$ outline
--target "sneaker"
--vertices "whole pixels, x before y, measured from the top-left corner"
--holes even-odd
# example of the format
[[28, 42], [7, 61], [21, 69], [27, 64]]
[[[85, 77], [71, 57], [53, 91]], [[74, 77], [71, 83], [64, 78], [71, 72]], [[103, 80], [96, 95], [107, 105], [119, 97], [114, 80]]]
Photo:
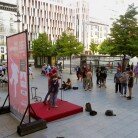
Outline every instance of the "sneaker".
[[121, 97], [124, 95], [120, 94]]

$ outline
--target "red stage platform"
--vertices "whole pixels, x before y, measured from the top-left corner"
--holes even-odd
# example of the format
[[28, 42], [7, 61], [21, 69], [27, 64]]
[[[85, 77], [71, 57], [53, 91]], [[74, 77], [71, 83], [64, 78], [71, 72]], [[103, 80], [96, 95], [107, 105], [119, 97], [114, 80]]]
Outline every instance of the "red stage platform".
[[66, 101], [60, 100], [57, 101], [57, 106], [58, 106], [57, 108], [53, 108], [48, 105], [44, 105], [42, 102], [36, 103], [31, 104], [31, 106], [35, 112], [37, 116], [37, 118], [34, 114], [32, 110], [31, 111], [30, 113], [32, 117], [37, 119], [40, 118], [46, 120], [48, 122], [62, 118], [68, 116], [81, 112], [83, 112], [83, 107], [76, 105]]

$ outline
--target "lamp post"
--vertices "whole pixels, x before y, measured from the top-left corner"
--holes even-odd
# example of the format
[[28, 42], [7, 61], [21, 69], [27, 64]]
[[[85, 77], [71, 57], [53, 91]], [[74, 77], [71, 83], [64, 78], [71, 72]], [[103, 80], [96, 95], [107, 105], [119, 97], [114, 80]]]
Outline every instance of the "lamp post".
[[71, 51], [70, 40], [68, 41], [69, 45], [69, 49], [70, 48], [69, 53], [70, 55], [69, 54], [70, 58], [70, 74], [72, 74], [71, 69]]

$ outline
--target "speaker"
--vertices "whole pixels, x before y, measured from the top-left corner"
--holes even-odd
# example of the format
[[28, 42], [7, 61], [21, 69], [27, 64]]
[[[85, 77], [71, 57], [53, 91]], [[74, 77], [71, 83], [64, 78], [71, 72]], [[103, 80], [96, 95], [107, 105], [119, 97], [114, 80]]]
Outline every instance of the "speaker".
[[21, 136], [22, 136], [33, 133], [34, 132], [47, 128], [47, 122], [46, 121], [41, 119], [42, 120], [39, 120], [25, 124], [23, 124], [17, 127], [17, 133]]
[[0, 110], [0, 115], [3, 114], [11, 112], [10, 111], [10, 106], [3, 106], [5, 107], [1, 107]]

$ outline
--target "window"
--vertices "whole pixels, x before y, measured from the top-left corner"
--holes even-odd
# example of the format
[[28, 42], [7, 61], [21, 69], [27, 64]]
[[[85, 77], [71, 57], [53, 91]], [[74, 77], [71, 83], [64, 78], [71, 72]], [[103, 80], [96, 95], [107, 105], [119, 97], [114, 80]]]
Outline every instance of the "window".
[[4, 45], [4, 36], [2, 35], [0, 35], [0, 45]]
[[1, 47], [1, 53], [4, 53], [4, 47]]

